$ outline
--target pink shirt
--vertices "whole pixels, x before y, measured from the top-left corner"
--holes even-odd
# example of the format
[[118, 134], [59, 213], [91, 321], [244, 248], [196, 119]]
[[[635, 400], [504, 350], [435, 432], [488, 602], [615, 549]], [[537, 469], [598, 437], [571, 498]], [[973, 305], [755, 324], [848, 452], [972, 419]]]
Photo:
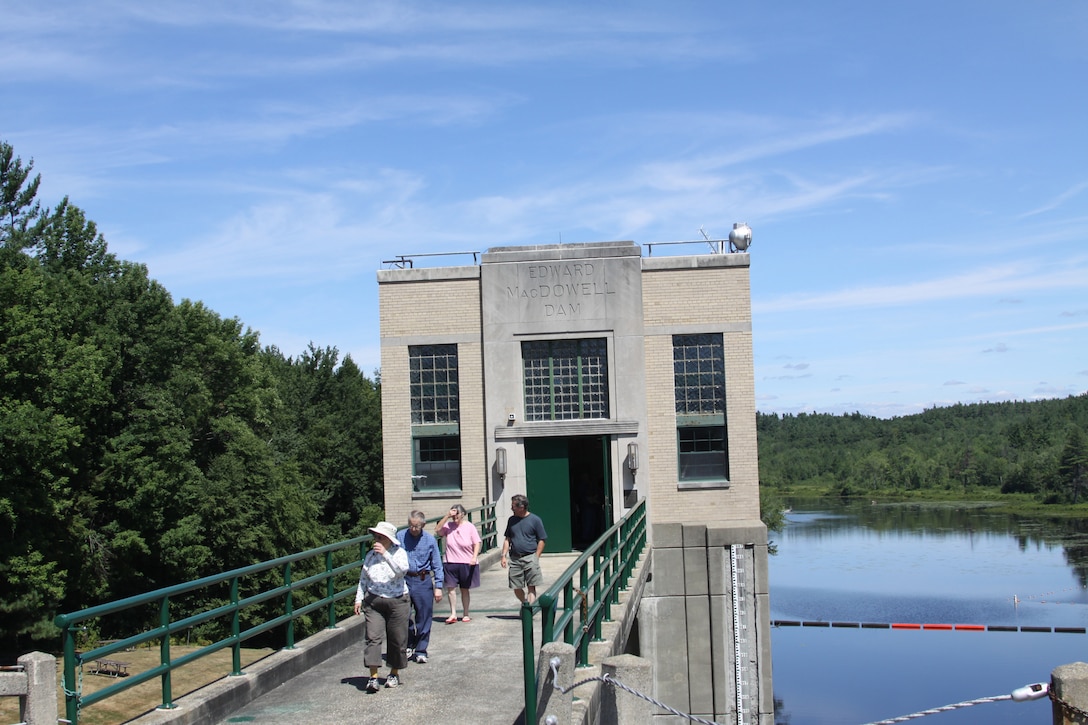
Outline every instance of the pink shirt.
[[439, 530], [438, 535], [446, 537], [445, 558], [446, 563], [459, 563], [472, 564], [476, 544], [482, 542], [474, 524], [465, 520], [458, 524], [450, 520]]

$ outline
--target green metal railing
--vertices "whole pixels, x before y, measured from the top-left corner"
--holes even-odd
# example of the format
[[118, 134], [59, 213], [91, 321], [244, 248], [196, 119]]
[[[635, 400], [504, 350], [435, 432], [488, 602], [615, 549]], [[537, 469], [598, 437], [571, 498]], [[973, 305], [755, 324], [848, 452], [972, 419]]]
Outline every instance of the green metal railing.
[[525, 697], [525, 723], [535, 723], [537, 719], [537, 688], [533, 619], [538, 608], [541, 614], [541, 645], [561, 639], [575, 648], [577, 667], [589, 666], [589, 646], [591, 641], [601, 641], [603, 623], [611, 620], [611, 606], [619, 603], [619, 594], [627, 589], [646, 545], [646, 499], [641, 499], [626, 515], [599, 538], [531, 605], [524, 603], [521, 608]]
[[[171, 675], [175, 669], [228, 647], [232, 650], [232, 676], [242, 675], [241, 651], [244, 641], [282, 627], [286, 650], [295, 647], [295, 621], [312, 613], [324, 615], [329, 629], [337, 627], [336, 603], [355, 596], [358, 572], [373, 536], [366, 535], [112, 602], [57, 616], [54, 623], [62, 630], [63, 676], [67, 720], [78, 725], [80, 710], [157, 677], [161, 679], [161, 710], [174, 708]], [[147, 643], [149, 647], [157, 640], [160, 651], [160, 664], [149, 670], [133, 673], [100, 690], [84, 695], [81, 690], [83, 664], [109, 659], [111, 655]], [[124, 614], [140, 616], [150, 607], [158, 613], [150, 618], [158, 623], [126, 638], [109, 641], [85, 652], [76, 651], [76, 642], [86, 623]], [[172, 657], [171, 640], [196, 626], [217, 623], [231, 634], [179, 657]], [[469, 510], [468, 519], [480, 528], [483, 552], [498, 547], [494, 503]], [[277, 615], [254, 622], [246, 621], [256, 613], [252, 608], [265, 602], [278, 602]], [[173, 619], [172, 606], [191, 610], [179, 619]], [[206, 603], [194, 608], [185, 598], [202, 598]], [[278, 585], [268, 584], [269, 572], [277, 573]]]

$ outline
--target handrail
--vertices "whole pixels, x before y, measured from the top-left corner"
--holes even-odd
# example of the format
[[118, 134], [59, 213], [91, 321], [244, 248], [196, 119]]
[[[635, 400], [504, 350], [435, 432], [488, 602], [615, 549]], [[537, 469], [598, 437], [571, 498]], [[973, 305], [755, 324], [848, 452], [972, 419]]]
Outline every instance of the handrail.
[[[525, 723], [534, 723], [537, 719], [537, 684], [533, 627], [534, 611], [541, 611], [541, 645], [556, 641], [561, 633], [563, 641], [576, 648], [576, 666], [587, 667], [590, 641], [601, 641], [603, 622], [611, 621], [611, 606], [619, 603], [619, 593], [627, 589], [646, 544], [646, 502], [644, 497], [621, 519], [603, 534], [579, 556], [533, 604], [523, 603], [521, 610], [525, 704]], [[579, 584], [573, 584], [577, 574]]]
[[[108, 698], [157, 677], [161, 679], [162, 709], [173, 709], [172, 670], [228, 647], [232, 649], [232, 676], [242, 675], [241, 650], [244, 641], [282, 626], [286, 650], [295, 648], [295, 620], [323, 610], [327, 615], [327, 629], [337, 628], [336, 604], [355, 594], [358, 573], [372, 538], [369, 534], [286, 556], [57, 616], [54, 622], [61, 630], [64, 659], [63, 676], [67, 721], [78, 725], [80, 709]], [[101, 690], [83, 695], [78, 686], [77, 668], [123, 650], [158, 640], [160, 648], [160, 665], [145, 671], [134, 673]], [[101, 645], [84, 652], [76, 652], [76, 639], [86, 621], [128, 613], [155, 605], [157, 625], [144, 624], [145, 630], [125, 638], [99, 641]], [[180, 657], [171, 657], [171, 637], [196, 625], [218, 621], [229, 635]], [[480, 526], [483, 552], [498, 546], [494, 502], [469, 510], [468, 519]], [[175, 620], [170, 609], [182, 595], [201, 594], [206, 602]], [[253, 614], [252, 606], [278, 601], [283, 603], [276, 616], [257, 621], [243, 621], [242, 613]], [[281, 583], [273, 586], [257, 575], [279, 570]], [[225, 599], [218, 590], [226, 584], [230, 592]]]

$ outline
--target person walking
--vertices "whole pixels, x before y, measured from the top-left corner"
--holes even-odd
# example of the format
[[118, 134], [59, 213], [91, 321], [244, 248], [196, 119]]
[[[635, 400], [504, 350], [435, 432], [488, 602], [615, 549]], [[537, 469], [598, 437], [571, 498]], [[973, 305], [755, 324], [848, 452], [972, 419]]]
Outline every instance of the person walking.
[[446, 624], [452, 624], [458, 621], [454, 588], [459, 588], [462, 606], [462, 622], [471, 622], [470, 609], [471, 589], [480, 586], [480, 574], [478, 560], [482, 542], [475, 525], [467, 520], [467, 513], [463, 505], [457, 504], [436, 524], [436, 536], [445, 538], [445, 580], [449, 590], [450, 617], [446, 619]]
[[406, 646], [408, 635], [409, 604], [408, 589], [405, 579], [409, 566], [407, 552], [398, 544], [396, 527], [391, 523], [383, 521], [368, 529], [374, 538], [371, 549], [364, 558], [354, 605], [355, 615], [365, 613], [366, 647], [364, 651], [364, 665], [369, 668], [370, 675], [367, 685], [367, 693], [379, 692], [378, 672], [382, 664], [382, 644], [387, 639], [386, 661], [391, 668], [384, 687], [393, 688], [400, 686], [399, 670], [407, 666]]
[[407, 659], [421, 664], [427, 663], [429, 658], [428, 649], [433, 617], [434, 604], [442, 600], [444, 575], [440, 552], [435, 536], [424, 530], [426, 517], [423, 512], [416, 510], [409, 515], [408, 528], [397, 532], [397, 539], [407, 554], [409, 567], [406, 577], [412, 613], [409, 622], [407, 649]]
[[508, 567], [508, 580], [510, 588], [514, 589], [515, 596], [523, 603], [534, 604], [537, 593], [537, 586], [543, 585], [543, 578], [538, 559], [544, 550], [547, 537], [543, 522], [540, 517], [530, 512], [528, 500], [524, 495], [516, 494], [511, 497], [512, 514], [508, 520], [499, 564], [504, 568]]

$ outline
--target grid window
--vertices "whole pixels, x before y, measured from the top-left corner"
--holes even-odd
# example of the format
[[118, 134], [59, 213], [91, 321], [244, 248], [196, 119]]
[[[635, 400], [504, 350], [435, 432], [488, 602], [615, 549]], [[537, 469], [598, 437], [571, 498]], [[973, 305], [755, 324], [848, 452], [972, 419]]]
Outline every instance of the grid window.
[[414, 439], [414, 462], [413, 491], [418, 492], [459, 490], [461, 486], [461, 472], [460, 439], [459, 434], [449, 436], [438, 436], [418, 437]]
[[694, 335], [674, 335], [673, 340], [675, 406], [677, 417], [678, 474], [680, 481], [715, 481], [728, 480], [728, 440], [725, 416], [725, 380], [723, 335], [719, 334], [698, 334]]
[[724, 426], [693, 426], [678, 428], [678, 445], [679, 477], [681, 481], [706, 480], [713, 480], [725, 478], [726, 455], [725, 430]]
[[409, 389], [413, 430], [413, 491], [419, 493], [461, 490], [461, 464], [459, 422], [459, 399], [457, 346], [452, 344], [409, 346]]
[[458, 361], [456, 344], [414, 346], [409, 347], [410, 367], [410, 388], [412, 423], [417, 424], [459, 423]]
[[522, 342], [522, 349], [526, 419], [532, 421], [591, 419], [607, 418], [609, 414], [608, 386], [607, 343], [603, 338], [539, 341]]
[[676, 399], [676, 413], [681, 414], [720, 414], [724, 412], [724, 355], [722, 335], [699, 334], [695, 335], [678, 335], [673, 338], [674, 375]]

